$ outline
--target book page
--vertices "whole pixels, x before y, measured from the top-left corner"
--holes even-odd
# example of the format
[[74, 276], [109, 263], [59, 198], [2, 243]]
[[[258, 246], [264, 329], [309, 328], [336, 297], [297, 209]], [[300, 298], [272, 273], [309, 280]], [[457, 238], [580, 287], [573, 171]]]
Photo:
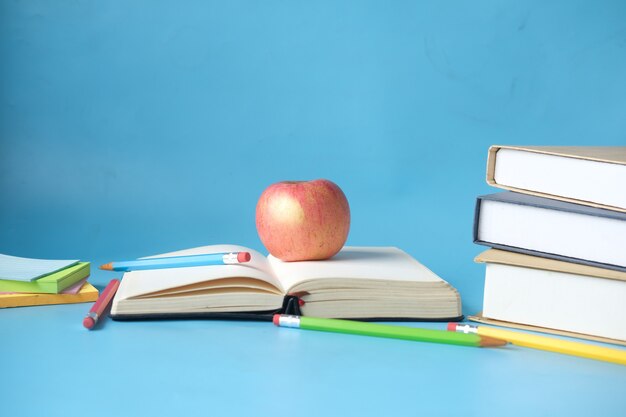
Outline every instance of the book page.
[[239, 245], [212, 245], [152, 256], [146, 258], [174, 256], [184, 256], [225, 252], [235, 252], [246, 251], [251, 253], [251, 260], [247, 263], [228, 265], [216, 265], [134, 271], [125, 273], [123, 279], [116, 295], [116, 299], [126, 299], [143, 295], [165, 291], [210, 281], [219, 281], [223, 283], [227, 278], [251, 278], [268, 283], [282, 293], [282, 285], [275, 277], [265, 256], [254, 250]]
[[270, 255], [268, 260], [275, 274], [280, 280], [287, 291], [300, 283], [311, 280], [355, 279], [368, 280], [383, 280], [421, 282], [439, 282], [443, 280], [402, 250], [394, 247], [344, 247], [339, 253], [330, 259], [321, 261], [284, 262]]

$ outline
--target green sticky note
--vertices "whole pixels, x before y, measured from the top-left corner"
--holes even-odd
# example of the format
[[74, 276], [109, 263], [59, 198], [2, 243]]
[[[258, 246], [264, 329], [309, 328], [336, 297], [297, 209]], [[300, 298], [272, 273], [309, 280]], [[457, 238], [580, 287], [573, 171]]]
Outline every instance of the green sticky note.
[[89, 276], [90, 272], [90, 262], [80, 262], [77, 264], [29, 282], [9, 280], [0, 280], [0, 292], [46, 293], [59, 293], [70, 286], [83, 279]]

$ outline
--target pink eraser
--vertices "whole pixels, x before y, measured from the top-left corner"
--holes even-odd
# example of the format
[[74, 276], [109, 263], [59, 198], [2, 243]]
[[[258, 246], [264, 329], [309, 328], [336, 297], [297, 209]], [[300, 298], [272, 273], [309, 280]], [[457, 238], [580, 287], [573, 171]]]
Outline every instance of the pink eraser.
[[280, 314], [275, 314], [273, 317], [273, 321], [274, 325], [278, 326], [279, 324]]
[[248, 252], [239, 252], [237, 256], [237, 260], [239, 263], [243, 263], [248, 262], [251, 260], [251, 254]]
[[95, 322], [93, 318], [91, 317], [85, 317], [83, 321], [84, 328], [91, 329], [95, 326]]
[[447, 329], [449, 331], [456, 331], [457, 327], [457, 323], [450, 322], [449, 324], [448, 322]]

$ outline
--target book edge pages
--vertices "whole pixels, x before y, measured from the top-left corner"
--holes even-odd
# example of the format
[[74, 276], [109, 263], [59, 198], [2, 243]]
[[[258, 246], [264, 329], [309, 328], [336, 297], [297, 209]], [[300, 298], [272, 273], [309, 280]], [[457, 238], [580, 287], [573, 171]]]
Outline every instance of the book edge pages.
[[[308, 278], [296, 280], [288, 285], [284, 283], [288, 293], [295, 291], [296, 294], [304, 295], [303, 299], [305, 301], [307, 292], [317, 293], [327, 287], [328, 291], [332, 291], [332, 286], [322, 284], [325, 280], [330, 280], [336, 283], [338, 282], [345, 286], [348, 281], [361, 281], [373, 283], [384, 282], [398, 282], [401, 287], [404, 283], [410, 285], [417, 283], [425, 284], [434, 288], [441, 287], [442, 292], [450, 293], [450, 301], [453, 301], [455, 306], [455, 313], [458, 317], [462, 315], [462, 300], [461, 295], [457, 289], [446, 280], [434, 272], [410, 254], [400, 248], [392, 246], [348, 246], [343, 249], [347, 249], [357, 252], [364, 250], [368, 250], [392, 254], [400, 257], [406, 261], [405, 270], [409, 266], [414, 273], [416, 272], [424, 279], [395, 279], [388, 277], [378, 278], [352, 277], [330, 278], [331, 277]], [[386, 320], [397, 316], [392, 316], [364, 314], [352, 317], [353, 318], [376, 317], [384, 317]], [[281, 261], [272, 259], [270, 254], [270, 265], [274, 266]], [[327, 317], [345, 317], [341, 315], [332, 314]], [[399, 315], [396, 317], [418, 317], [416, 316], [405, 316]], [[326, 303], [337, 302], [330, 300], [325, 300]], [[378, 293], [381, 290], [370, 290]], [[358, 286], [353, 289], [358, 291]], [[275, 275], [279, 276], [278, 271]], [[305, 292], [300, 294], [301, 290]]]
[[530, 147], [494, 145], [489, 148], [487, 166], [486, 180], [488, 185], [502, 189], [540, 197], [548, 198], [576, 204], [580, 204], [593, 207], [626, 213], [626, 208], [617, 207], [603, 204], [546, 193], [529, 190], [500, 184], [495, 181], [495, 176], [496, 154], [499, 149], [510, 149], [552, 155], [585, 160], [626, 165], [626, 161], [617, 161], [605, 160], [596, 158], [579, 156], [547, 151], [548, 148], [543, 149]]

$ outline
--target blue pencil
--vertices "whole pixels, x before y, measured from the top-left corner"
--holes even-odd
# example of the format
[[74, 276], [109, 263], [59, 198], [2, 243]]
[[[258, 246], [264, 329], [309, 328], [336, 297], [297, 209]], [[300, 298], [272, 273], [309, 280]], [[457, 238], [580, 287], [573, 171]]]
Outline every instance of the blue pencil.
[[211, 265], [221, 265], [243, 263], [250, 261], [251, 257], [250, 252], [230, 252], [226, 253], [220, 253], [196, 255], [181, 256], [141, 259], [130, 261], [112, 262], [103, 265], [99, 268], [103, 270], [120, 271], [124, 271], [157, 269], [187, 267]]

